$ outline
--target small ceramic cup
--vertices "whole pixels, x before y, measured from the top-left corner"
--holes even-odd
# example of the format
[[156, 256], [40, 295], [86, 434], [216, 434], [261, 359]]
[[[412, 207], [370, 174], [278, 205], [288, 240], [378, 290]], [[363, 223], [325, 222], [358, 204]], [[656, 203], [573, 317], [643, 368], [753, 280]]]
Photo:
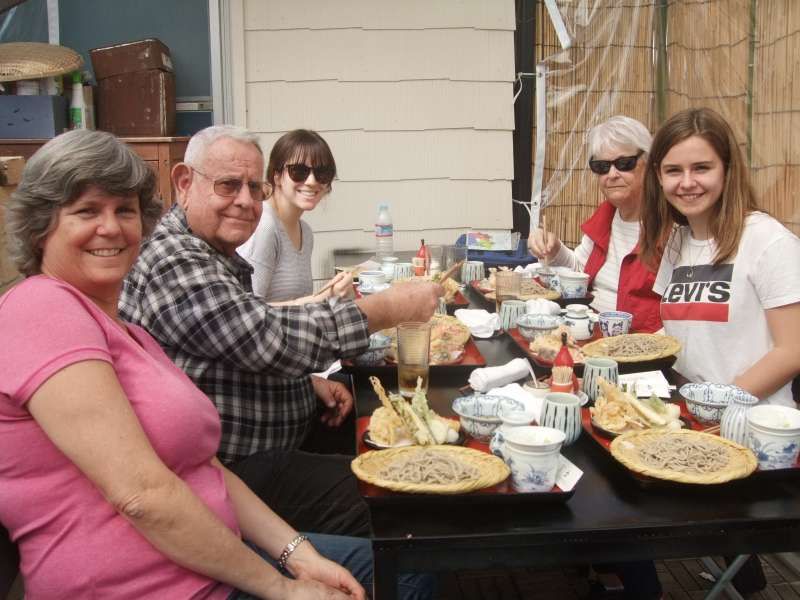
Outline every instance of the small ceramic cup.
[[473, 281], [481, 281], [484, 277], [484, 263], [480, 261], [466, 261], [462, 264], [461, 271], [461, 281], [468, 284]]
[[414, 269], [413, 265], [409, 262], [396, 262], [394, 265], [394, 280], [402, 280], [411, 278], [414, 274]]
[[387, 275], [381, 270], [375, 270], [371, 271], [362, 271], [359, 275], [359, 284], [361, 289], [368, 292], [372, 290], [373, 288], [381, 286], [387, 282]]
[[545, 395], [541, 412], [540, 425], [547, 427], [551, 427], [565, 433], [564, 445], [568, 445], [576, 441], [581, 434], [582, 428], [580, 414], [580, 398], [574, 394], [561, 392], [553, 392]]
[[512, 482], [515, 489], [520, 492], [550, 492], [555, 483], [559, 465], [560, 453], [565, 437], [564, 432], [549, 427], [531, 426], [519, 426], [507, 429], [502, 433], [503, 440], [499, 447], [499, 452], [511, 470]]
[[631, 313], [620, 311], [607, 311], [599, 314], [598, 318], [601, 332], [604, 337], [610, 337], [625, 334], [629, 332], [633, 316]]
[[618, 364], [614, 359], [595, 357], [587, 357], [584, 361], [584, 367], [582, 383], [582, 390], [587, 394], [589, 401], [594, 402], [599, 394], [598, 377], [601, 377], [610, 383], [617, 385], [618, 381]]
[[501, 327], [506, 330], [516, 327], [517, 321], [518, 318], [525, 314], [525, 302], [518, 300], [506, 300], [501, 307], [499, 316]]
[[588, 289], [589, 275], [581, 272], [573, 271], [572, 272], [560, 273], [559, 276], [562, 297], [566, 299], [579, 298], [583, 298], [587, 295]]
[[747, 413], [747, 446], [755, 453], [761, 470], [785, 469], [794, 466], [800, 452], [800, 411], [794, 408], [778, 405], [765, 404], [752, 407]]

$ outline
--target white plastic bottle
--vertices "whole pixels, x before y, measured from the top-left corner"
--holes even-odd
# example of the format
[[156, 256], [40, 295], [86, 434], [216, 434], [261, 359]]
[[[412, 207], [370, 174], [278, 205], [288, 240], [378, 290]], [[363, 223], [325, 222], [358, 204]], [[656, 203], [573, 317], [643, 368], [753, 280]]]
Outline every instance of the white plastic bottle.
[[384, 257], [393, 255], [393, 227], [391, 218], [387, 204], [380, 204], [379, 210], [375, 226], [376, 252], [376, 259], [380, 261]]
[[82, 78], [80, 71], [74, 71], [72, 77], [72, 94], [70, 106], [70, 129], [84, 129], [87, 127], [86, 120], [86, 107], [84, 101]]

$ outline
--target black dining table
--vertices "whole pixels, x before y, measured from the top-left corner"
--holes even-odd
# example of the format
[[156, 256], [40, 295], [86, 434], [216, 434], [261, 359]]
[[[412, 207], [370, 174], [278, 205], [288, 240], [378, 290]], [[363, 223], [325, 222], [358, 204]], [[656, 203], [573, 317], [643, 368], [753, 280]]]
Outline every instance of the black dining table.
[[[375, 574], [375, 597], [384, 600], [395, 599], [398, 572], [434, 572], [463, 569], [538, 567], [626, 561], [795, 551], [800, 549], [800, 469], [781, 473], [758, 472], [743, 480], [717, 485], [692, 485], [636, 479], [584, 430], [580, 438], [561, 452], [584, 473], [567, 501], [547, 502], [474, 499], [457, 495], [430, 504], [400, 495], [370, 503]], [[428, 399], [432, 408], [444, 416], [454, 416], [450, 403], [462, 393], [471, 368], [454, 367], [431, 368]], [[499, 365], [525, 355], [508, 334], [475, 342], [488, 365]], [[369, 416], [379, 403], [368, 380], [369, 371], [356, 369], [352, 377], [357, 416]], [[387, 390], [397, 389], [396, 369], [387, 368], [375, 370]], [[479, 302], [468, 289], [470, 302]]]

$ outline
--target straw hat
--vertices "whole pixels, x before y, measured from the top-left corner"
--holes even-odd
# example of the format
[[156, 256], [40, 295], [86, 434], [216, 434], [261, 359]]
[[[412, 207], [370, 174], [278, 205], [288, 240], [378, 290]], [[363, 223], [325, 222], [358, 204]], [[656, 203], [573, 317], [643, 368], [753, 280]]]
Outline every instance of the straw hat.
[[17, 42], [13, 43], [0, 43], [0, 82], [42, 78], [64, 74], [77, 70], [83, 65], [83, 60], [80, 54], [69, 48], [63, 46], [32, 42]]

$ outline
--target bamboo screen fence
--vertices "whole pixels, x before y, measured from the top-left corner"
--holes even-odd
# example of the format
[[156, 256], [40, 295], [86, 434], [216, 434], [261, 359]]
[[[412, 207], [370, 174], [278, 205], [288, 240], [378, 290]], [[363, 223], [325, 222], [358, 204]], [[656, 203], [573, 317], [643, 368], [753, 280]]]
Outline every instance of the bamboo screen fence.
[[730, 122], [750, 162], [753, 181], [762, 206], [793, 231], [800, 232], [800, 162], [800, 105], [800, 3], [795, 0], [587, 0], [582, 2], [559, 0], [557, 4], [574, 43], [563, 51], [542, 0], [537, 0], [535, 61], [547, 64], [547, 129], [542, 201], [549, 228], [571, 247], [579, 243], [580, 225], [595, 209], [601, 200], [595, 177], [588, 171], [585, 139], [588, 128], [618, 113], [641, 120], [653, 132], [667, 116], [689, 106], [708, 106], [718, 111]]

